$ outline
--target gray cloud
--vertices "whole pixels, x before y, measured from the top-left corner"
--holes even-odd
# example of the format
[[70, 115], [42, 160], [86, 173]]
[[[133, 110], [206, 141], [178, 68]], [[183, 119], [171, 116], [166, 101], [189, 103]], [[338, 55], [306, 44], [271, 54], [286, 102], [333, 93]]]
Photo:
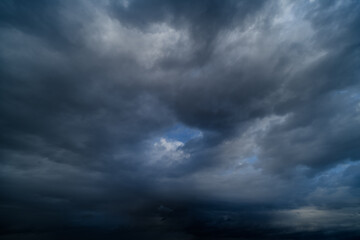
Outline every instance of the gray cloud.
[[[0, 145], [2, 190], [0, 195], [1, 233], [4, 239], [104, 238], [201, 239], [214, 238], [270, 239], [274, 236], [285, 239], [318, 238], [328, 239], [327, 231], [332, 230], [331, 238], [350, 239], [359, 237], [359, 225], [348, 223], [358, 221], [360, 119], [359, 70], [359, 4], [355, 1], [306, 1], [302, 2], [280, 1], [135, 1], [35, 1], [1, 1], [0, 6]], [[314, 225], [307, 225], [308, 219], [314, 219]]]

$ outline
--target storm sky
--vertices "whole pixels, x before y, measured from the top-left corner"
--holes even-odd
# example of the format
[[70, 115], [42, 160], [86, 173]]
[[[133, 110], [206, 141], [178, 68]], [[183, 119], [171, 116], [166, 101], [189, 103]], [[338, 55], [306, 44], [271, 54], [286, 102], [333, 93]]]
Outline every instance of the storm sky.
[[360, 237], [360, 3], [356, 0], [305, 0], [301, 1], [271, 0], [211, 0], [207, 1], [173, 0], [119, 0], [89, 1], [1, 0], [0, 8], [0, 239], [166, 239], [182, 240], [213, 239], [355, 239]]

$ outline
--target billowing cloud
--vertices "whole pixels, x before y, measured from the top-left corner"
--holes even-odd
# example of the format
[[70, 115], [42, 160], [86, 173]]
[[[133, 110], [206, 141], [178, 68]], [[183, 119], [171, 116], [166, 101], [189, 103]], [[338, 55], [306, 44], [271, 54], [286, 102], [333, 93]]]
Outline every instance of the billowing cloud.
[[0, 3], [0, 129], [1, 182], [0, 207], [1, 236], [5, 239], [120, 239], [283, 239], [321, 238], [352, 239], [360, 236], [359, 216], [360, 102], [359, 68], [360, 4], [356, 1], [216, 1], [111, 0], [105, 1], [40, 1], [5, 0]]

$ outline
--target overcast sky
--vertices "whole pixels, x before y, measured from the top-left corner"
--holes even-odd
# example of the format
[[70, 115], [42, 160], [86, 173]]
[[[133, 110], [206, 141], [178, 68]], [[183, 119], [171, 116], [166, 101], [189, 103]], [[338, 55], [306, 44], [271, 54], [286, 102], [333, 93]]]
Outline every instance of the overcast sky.
[[176, 240], [223, 239], [360, 239], [360, 3], [356, 0], [331, 1], [327, 0], [233, 0], [190, 1], [186, 0], [58, 0], [1, 0], [0, 8], [0, 239], [57, 239], [171, 239]]

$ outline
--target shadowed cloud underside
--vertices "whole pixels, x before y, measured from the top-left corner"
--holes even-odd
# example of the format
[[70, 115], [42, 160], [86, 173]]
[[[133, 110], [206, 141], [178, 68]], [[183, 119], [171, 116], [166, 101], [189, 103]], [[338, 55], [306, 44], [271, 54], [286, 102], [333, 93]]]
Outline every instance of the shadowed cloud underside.
[[332, 1], [246, 0], [172, 1], [159, 0], [53, 1], [2, 0], [0, 7], [0, 239], [177, 239], [181, 240], [204, 239], [359, 239], [360, 235], [360, 4], [357, 0]]

